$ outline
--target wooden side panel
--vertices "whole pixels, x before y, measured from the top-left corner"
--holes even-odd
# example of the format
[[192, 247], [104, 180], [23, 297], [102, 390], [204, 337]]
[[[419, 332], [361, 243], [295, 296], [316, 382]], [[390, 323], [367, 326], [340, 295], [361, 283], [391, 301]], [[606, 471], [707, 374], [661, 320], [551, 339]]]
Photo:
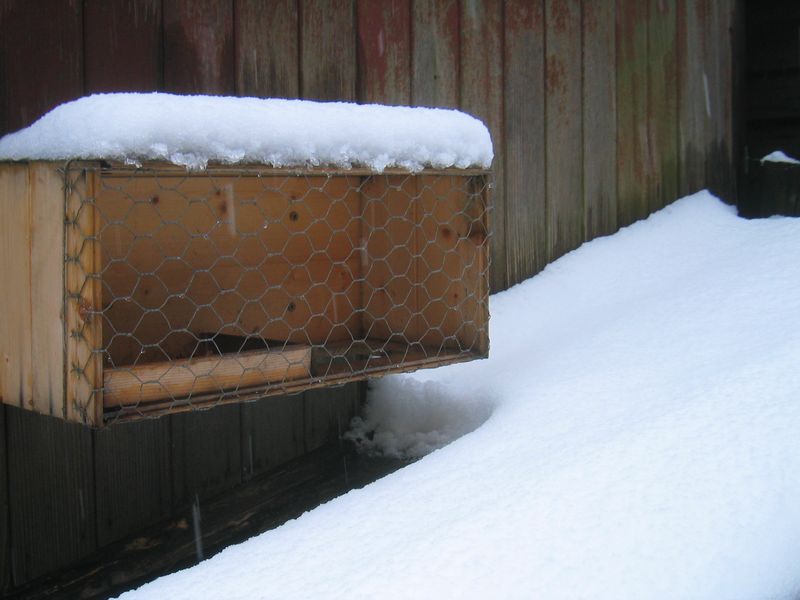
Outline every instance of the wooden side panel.
[[85, 93], [141, 91], [155, 91], [159, 89], [162, 79], [162, 0], [85, 0], [84, 8]]
[[413, 3], [412, 44], [413, 59], [412, 72], [412, 104], [418, 106], [431, 106], [457, 108], [459, 104], [460, 79], [459, 66], [460, 44], [459, 29], [460, 25], [458, 0], [418, 0]]
[[64, 328], [63, 315], [64, 283], [64, 220], [63, 216], [64, 196], [64, 178], [54, 163], [30, 163], [31, 214], [31, 319], [32, 341], [31, 346], [33, 370], [32, 397], [36, 412], [64, 417]]
[[[498, 0], [464, 0], [461, 7], [461, 50], [460, 54], [461, 92], [461, 109], [483, 121], [489, 129], [495, 149], [492, 198], [494, 215], [505, 214], [504, 159], [502, 150], [504, 146], [503, 87], [503, 3]], [[505, 218], [493, 218], [492, 222], [491, 255], [499, 259], [492, 263], [490, 281], [492, 290], [498, 291], [507, 288], [507, 275], [505, 267], [506, 243]]]
[[357, 6], [358, 26], [358, 100], [363, 103], [377, 103], [401, 105], [408, 105], [411, 101], [411, 0], [391, 0], [384, 2], [375, 2], [371, 0], [358, 0]]
[[241, 436], [243, 478], [249, 479], [279, 466], [303, 454], [304, 450], [304, 399], [302, 395], [287, 395], [267, 398], [242, 405]]
[[298, 55], [299, 31], [298, 3], [294, 0], [279, 0], [266, 3], [259, 0], [234, 0], [235, 31], [234, 36], [235, 54], [236, 91], [238, 95], [247, 96], [295, 98], [299, 96], [299, 59]]
[[647, 5], [637, 0], [617, 0], [617, 27], [616, 31], [617, 47], [617, 174], [618, 196], [618, 226], [625, 226], [648, 215], [649, 207], [645, 183], [651, 176], [652, 159], [648, 137], [647, 106]]
[[207, 411], [199, 411], [177, 414], [170, 416], [172, 447], [173, 506], [177, 506], [193, 500], [196, 494], [203, 497], [241, 482], [242, 472], [240, 434], [241, 425], [239, 405], [223, 405]]
[[32, 390], [33, 378], [31, 324], [31, 222], [29, 170], [26, 164], [7, 164], [0, 169], [0, 207], [3, 217], [0, 222], [0, 280], [9, 292], [0, 321], [0, 393], [3, 403], [27, 409], [37, 409], [33, 399]]
[[167, 91], [179, 93], [232, 94], [234, 89], [233, 34], [233, 3], [229, 0], [168, 0], [163, 3], [164, 37], [163, 41], [164, 53], [164, 87]]
[[648, 187], [649, 207], [651, 212], [659, 210], [678, 197], [678, 92], [676, 43], [677, 39], [676, 28], [677, 22], [675, 4], [660, 0], [649, 0], [648, 39], [648, 109], [649, 145], [652, 157], [652, 180]]
[[83, 90], [82, 0], [48, 0], [34, 3], [27, 0], [1, 0], [0, 5], [0, 122], [0, 135], [23, 128], [60, 103], [79, 97]]
[[507, 281], [509, 285], [516, 284], [543, 269], [547, 262], [546, 171], [544, 57], [544, 6], [541, 0], [533, 2], [511, 0], [505, 4], [504, 59], [504, 81], [505, 145], [495, 150], [504, 152], [505, 188], [505, 205], [503, 211], [495, 211], [491, 221], [505, 220], [506, 244], [506, 257], [493, 255], [492, 259], [495, 264], [505, 259], [507, 266]]
[[102, 285], [98, 274], [100, 270], [100, 245], [97, 239], [99, 220], [92, 198], [95, 190], [95, 173], [81, 168], [74, 168], [67, 171], [67, 184], [69, 188], [66, 203], [66, 296], [65, 309], [67, 344], [66, 369], [66, 398], [65, 417], [70, 421], [96, 425], [102, 422], [102, 368], [101, 355], [98, 351], [102, 346], [102, 320], [100, 314], [102, 303]]
[[301, 0], [300, 18], [301, 22], [301, 94], [302, 98], [321, 100], [348, 100], [352, 101], [356, 99], [356, 60], [355, 9], [354, 0]]
[[8, 440], [8, 466], [12, 546], [13, 584], [18, 585], [80, 559], [94, 550], [96, 545], [93, 463], [91, 430], [84, 426], [65, 422], [60, 419], [38, 415], [31, 412], [10, 408], [5, 411]]
[[95, 489], [95, 498], [97, 510], [97, 533], [98, 543], [101, 547], [170, 515], [172, 487], [171, 478], [169, 424], [168, 419], [160, 419], [118, 424], [94, 431]]
[[706, 93], [708, 83], [703, 60], [703, 47], [702, 4], [707, 0], [677, 0], [678, 74], [678, 115], [679, 149], [681, 157], [679, 173], [679, 186], [680, 196], [702, 189], [705, 185], [705, 168], [704, 163], [706, 122], [710, 114], [710, 99]]
[[545, 4], [546, 30], [546, 144], [548, 247], [549, 259], [553, 260], [578, 246], [584, 239], [582, 115], [581, 38], [581, 6], [579, 0], [547, 0]]
[[583, 150], [585, 239], [589, 240], [599, 236], [610, 234], [617, 230], [616, 145], [616, 75], [615, 2], [583, 2]]

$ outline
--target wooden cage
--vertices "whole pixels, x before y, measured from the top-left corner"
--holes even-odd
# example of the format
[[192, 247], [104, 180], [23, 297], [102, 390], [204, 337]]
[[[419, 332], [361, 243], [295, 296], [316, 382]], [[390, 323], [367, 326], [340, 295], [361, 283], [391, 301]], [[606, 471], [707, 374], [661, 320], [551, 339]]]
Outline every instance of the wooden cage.
[[202, 172], [162, 163], [133, 166], [97, 161], [0, 163], [0, 232], [2, 279], [6, 291], [0, 318], [0, 391], [4, 403], [94, 426], [112, 421], [245, 400], [484, 357], [488, 354], [488, 172], [476, 170], [400, 171], [277, 169], [260, 166], [210, 166]]

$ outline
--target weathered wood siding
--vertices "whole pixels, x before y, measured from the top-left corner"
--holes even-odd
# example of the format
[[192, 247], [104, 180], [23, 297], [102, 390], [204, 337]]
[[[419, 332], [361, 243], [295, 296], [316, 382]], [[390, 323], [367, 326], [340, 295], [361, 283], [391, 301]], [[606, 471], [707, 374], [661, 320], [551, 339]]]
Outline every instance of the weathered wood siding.
[[[496, 145], [491, 284], [495, 292], [530, 277], [559, 256], [595, 236], [609, 234], [686, 193], [709, 186], [733, 200], [732, 49], [741, 0], [444, 0], [275, 0], [267, 3], [250, 0], [0, 0], [0, 135], [24, 127], [58, 104], [87, 93], [110, 91], [159, 91], [289, 97], [459, 107], [480, 117], [489, 127]], [[13, 409], [4, 409], [0, 463], [0, 585], [16, 585], [77, 559], [89, 551], [172, 512], [193, 495], [222, 489], [326, 442], [343, 427], [359, 401], [359, 387], [343, 389], [171, 417], [94, 432]]]

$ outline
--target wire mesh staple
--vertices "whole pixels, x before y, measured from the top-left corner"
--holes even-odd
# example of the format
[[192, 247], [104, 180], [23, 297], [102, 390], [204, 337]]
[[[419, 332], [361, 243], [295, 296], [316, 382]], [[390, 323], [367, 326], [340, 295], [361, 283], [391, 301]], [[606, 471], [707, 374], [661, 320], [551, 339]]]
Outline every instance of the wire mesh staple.
[[488, 352], [488, 173], [472, 171], [373, 174], [356, 171], [291, 171], [257, 167], [212, 167], [200, 173], [169, 166], [133, 167], [84, 162], [66, 168], [65, 269], [65, 308], [68, 339], [68, 398], [79, 410], [101, 405], [106, 420], [181, 410], [347, 382], [353, 380], [484, 357]]

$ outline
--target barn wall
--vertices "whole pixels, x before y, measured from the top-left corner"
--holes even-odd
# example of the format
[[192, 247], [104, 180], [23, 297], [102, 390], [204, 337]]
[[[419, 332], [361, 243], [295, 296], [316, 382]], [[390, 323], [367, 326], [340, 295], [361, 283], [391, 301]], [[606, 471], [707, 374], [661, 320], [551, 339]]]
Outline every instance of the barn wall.
[[[709, 186], [733, 201], [733, 46], [738, 0], [505, 0], [63, 0], [0, 0], [0, 134], [23, 128], [57, 104], [88, 93], [115, 91], [159, 91], [267, 96], [458, 107], [485, 120], [496, 144], [491, 283], [495, 292], [522, 281], [586, 240], [613, 232], [689, 192]], [[181, 415], [94, 431], [4, 408], [5, 453], [0, 452], [0, 585], [16, 585], [77, 559], [93, 549], [179, 509], [196, 493], [217, 492], [330, 440], [359, 404], [360, 388], [352, 387]], [[50, 539], [70, 540], [55, 549]]]

